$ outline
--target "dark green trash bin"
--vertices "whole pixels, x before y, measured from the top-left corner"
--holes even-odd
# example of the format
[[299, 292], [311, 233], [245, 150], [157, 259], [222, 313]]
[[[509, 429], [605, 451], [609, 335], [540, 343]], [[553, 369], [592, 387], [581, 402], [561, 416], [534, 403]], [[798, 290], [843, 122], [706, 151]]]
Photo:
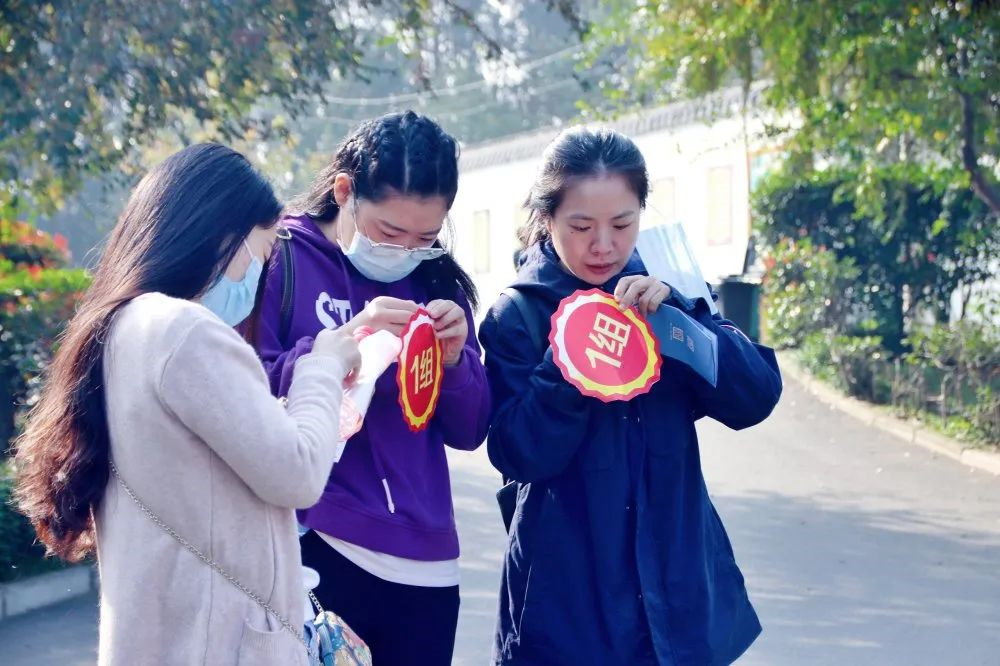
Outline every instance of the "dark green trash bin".
[[755, 342], [759, 342], [760, 334], [760, 279], [744, 276], [730, 276], [723, 279], [718, 288], [719, 300], [718, 305], [720, 311], [725, 318], [730, 320]]

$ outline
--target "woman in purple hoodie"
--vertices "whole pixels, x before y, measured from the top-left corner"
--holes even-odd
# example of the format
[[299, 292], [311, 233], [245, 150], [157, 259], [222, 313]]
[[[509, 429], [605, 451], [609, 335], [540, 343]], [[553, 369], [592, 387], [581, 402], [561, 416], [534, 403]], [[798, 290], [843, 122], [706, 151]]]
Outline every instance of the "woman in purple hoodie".
[[317, 505], [299, 513], [300, 522], [311, 530], [302, 539], [302, 563], [319, 571], [322, 583], [315, 591], [324, 607], [341, 615], [368, 644], [378, 666], [405, 664], [447, 665], [451, 663], [459, 606], [458, 544], [445, 446], [472, 451], [486, 438], [491, 403], [471, 315], [478, 298], [472, 280], [440, 245], [439, 238], [457, 191], [457, 143], [432, 120], [408, 111], [365, 122], [340, 145], [331, 163], [319, 173], [311, 190], [290, 206], [293, 213], [281, 221], [286, 233], [270, 262], [258, 326], [258, 346], [276, 396], [286, 394], [297, 358], [308, 353], [318, 332], [341, 327], [348, 331], [363, 325], [399, 334], [420, 303], [432, 314], [443, 349], [445, 368], [438, 407], [428, 428], [413, 434], [403, 419], [393, 368], [380, 377], [361, 431], [350, 439]]

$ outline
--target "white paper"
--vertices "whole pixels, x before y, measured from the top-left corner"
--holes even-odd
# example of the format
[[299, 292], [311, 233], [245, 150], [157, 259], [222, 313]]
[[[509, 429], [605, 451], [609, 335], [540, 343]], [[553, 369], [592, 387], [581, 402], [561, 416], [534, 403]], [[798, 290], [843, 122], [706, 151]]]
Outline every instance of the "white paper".
[[398, 358], [402, 344], [398, 337], [384, 330], [380, 330], [362, 339], [359, 343], [359, 350], [362, 361], [360, 370], [353, 384], [344, 391], [344, 398], [341, 408], [341, 440], [336, 447], [335, 462], [339, 462], [345, 448], [347, 440], [359, 431], [372, 398], [377, 380]]

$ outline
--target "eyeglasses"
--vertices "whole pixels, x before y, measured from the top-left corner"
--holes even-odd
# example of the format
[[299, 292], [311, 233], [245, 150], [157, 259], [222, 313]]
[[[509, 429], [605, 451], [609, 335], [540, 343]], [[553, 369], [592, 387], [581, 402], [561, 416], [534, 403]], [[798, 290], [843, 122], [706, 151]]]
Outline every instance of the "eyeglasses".
[[426, 247], [410, 248], [402, 245], [372, 241], [366, 234], [361, 232], [360, 228], [357, 197], [353, 197], [352, 208], [355, 224], [356, 233], [371, 246], [374, 255], [389, 258], [400, 253], [404, 253], [408, 256], [420, 261], [437, 259], [446, 254], [446, 249], [439, 247]]
[[401, 245], [386, 243], [374, 242], [364, 234], [360, 234], [363, 241], [367, 241], [370, 245], [375, 256], [390, 257], [399, 253], [405, 253], [409, 256], [421, 261], [436, 259], [446, 254], [446, 249], [439, 247], [427, 247], [409, 248]]

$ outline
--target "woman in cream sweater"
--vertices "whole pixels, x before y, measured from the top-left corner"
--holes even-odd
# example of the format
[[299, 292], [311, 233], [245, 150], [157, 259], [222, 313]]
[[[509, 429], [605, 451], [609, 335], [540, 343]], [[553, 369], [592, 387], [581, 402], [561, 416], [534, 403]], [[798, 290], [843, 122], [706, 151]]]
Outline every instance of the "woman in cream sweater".
[[[263, 264], [272, 248], [280, 206], [269, 185], [240, 154], [220, 145], [204, 144], [182, 150], [151, 171], [136, 187], [110, 239], [92, 283], [57, 352], [42, 395], [16, 445], [17, 499], [51, 553], [74, 562], [96, 550], [101, 578], [100, 664], [307, 664], [305, 647], [277, 616], [301, 631], [303, 590], [294, 509], [308, 507], [318, 499], [332, 467], [344, 378], [360, 364], [356, 343], [343, 333], [324, 331], [309, 355], [299, 360], [286, 408], [274, 399], [253, 348], [231, 328], [251, 316]], [[269, 605], [273, 615], [201, 560], [140, 509], [140, 500], [156, 517]]]

